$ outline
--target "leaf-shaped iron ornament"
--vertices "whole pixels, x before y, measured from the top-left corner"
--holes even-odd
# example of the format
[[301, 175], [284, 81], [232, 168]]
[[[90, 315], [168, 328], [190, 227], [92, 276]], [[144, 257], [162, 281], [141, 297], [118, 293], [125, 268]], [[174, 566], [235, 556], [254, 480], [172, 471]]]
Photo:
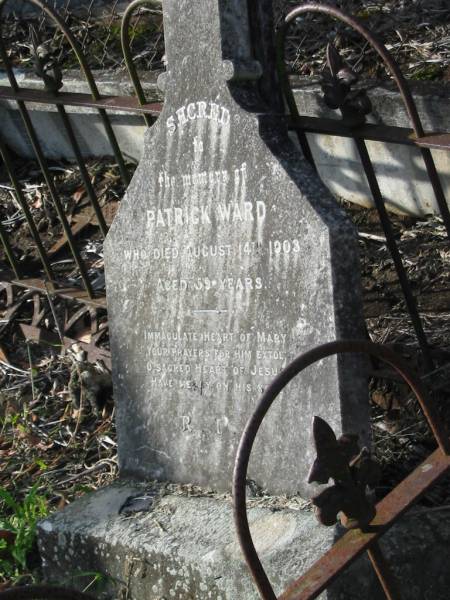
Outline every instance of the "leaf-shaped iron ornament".
[[333, 110], [339, 109], [342, 114], [344, 122], [351, 127], [361, 126], [365, 123], [366, 117], [372, 110], [372, 105], [370, 99], [368, 98], [366, 90], [352, 90], [352, 87], [359, 79], [357, 74], [349, 65], [344, 62], [334, 44], [328, 44], [327, 49], [327, 62], [329, 73], [325, 72], [322, 79], [321, 85], [326, 105]]
[[332, 429], [325, 420], [316, 416], [313, 422], [313, 435], [317, 456], [313, 464], [308, 477], [308, 483], [327, 484], [331, 478], [335, 483], [311, 499], [318, 519], [323, 525], [332, 526], [339, 520], [347, 529], [358, 528], [364, 529], [374, 517], [376, 512], [374, 504], [368, 496], [367, 488], [372, 487], [377, 483], [380, 477], [380, 470], [377, 464], [371, 457], [369, 450], [365, 448], [360, 449], [358, 442], [358, 436], [351, 434], [345, 434], [337, 438]]
[[42, 42], [36, 29], [33, 25], [30, 25], [30, 36], [31, 42], [30, 46], [33, 64], [35, 73], [43, 80], [45, 87], [47, 91], [55, 93], [60, 90], [63, 85], [62, 78], [62, 72], [54, 52], [52, 52], [48, 44]]

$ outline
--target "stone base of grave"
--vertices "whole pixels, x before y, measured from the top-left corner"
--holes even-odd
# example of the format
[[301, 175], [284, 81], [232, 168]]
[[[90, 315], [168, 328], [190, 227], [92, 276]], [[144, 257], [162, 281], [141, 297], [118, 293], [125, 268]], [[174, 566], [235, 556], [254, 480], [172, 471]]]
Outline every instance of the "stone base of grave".
[[[125, 600], [168, 600], [172, 599], [257, 600], [259, 596], [246, 569], [235, 535], [230, 497], [187, 496], [185, 492], [165, 492], [164, 486], [152, 487], [120, 483], [86, 496], [39, 524], [39, 545], [47, 579], [82, 589], [99, 574], [103, 575], [101, 586], [94, 589], [98, 597]], [[450, 572], [448, 566], [448, 550], [450, 543], [450, 526], [443, 511], [419, 511], [407, 516], [380, 542], [395, 571], [409, 600], [447, 600], [450, 588]], [[333, 529], [319, 526], [310, 511], [257, 506], [260, 500], [254, 498], [249, 513], [255, 543], [276, 593], [280, 592], [331, 546], [336, 533]], [[361, 558], [321, 597], [333, 600], [383, 599], [383, 595], [366, 558]], [[130, 496], [144, 497], [150, 493], [155, 499], [145, 511], [127, 516], [118, 512]]]

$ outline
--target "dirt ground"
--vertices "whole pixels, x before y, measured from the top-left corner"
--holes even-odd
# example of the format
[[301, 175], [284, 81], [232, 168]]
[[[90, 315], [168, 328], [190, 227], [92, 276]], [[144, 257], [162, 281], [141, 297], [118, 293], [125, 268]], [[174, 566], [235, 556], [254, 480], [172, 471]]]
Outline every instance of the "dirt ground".
[[[32, 322], [33, 308], [30, 302], [25, 304], [12, 321], [1, 331], [0, 344], [10, 362], [0, 362], [0, 418], [2, 425], [0, 432], [0, 484], [20, 496], [36, 481], [46, 494], [51, 508], [59, 508], [79, 495], [113, 480], [117, 473], [113, 399], [108, 384], [102, 385], [92, 393], [102, 395], [97, 404], [86, 400], [81, 406], [73, 385], [74, 373], [86, 366], [78, 362], [76, 349], [62, 356], [56, 347], [26, 343], [18, 325]], [[440, 407], [443, 418], [450, 423], [449, 397], [450, 369], [450, 252], [444, 228], [439, 218], [417, 219], [396, 216], [392, 217], [398, 243], [413, 289], [416, 294], [435, 363], [434, 373], [425, 373], [423, 361], [376, 212], [350, 205], [344, 207], [358, 228], [366, 323], [369, 336], [375, 342], [388, 344], [408, 360], [424, 377]], [[380, 372], [380, 365], [375, 365], [370, 385], [374, 453], [383, 468], [383, 479], [377, 492], [381, 496], [430, 453], [434, 446], [434, 441], [417, 405], [407, 388], [391, 372]], [[22, 183], [27, 190], [32, 210], [47, 248], [51, 247], [62, 233], [34, 164], [27, 162], [21, 172]], [[0, 185], [3, 192], [0, 215], [13, 240], [20, 262], [36, 266], [36, 256], [32, 241], [7, 185], [5, 174], [0, 172]], [[103, 205], [114, 204], [124, 191], [116, 169], [109, 161], [91, 161], [88, 166]], [[76, 168], [72, 165], [55, 164], [68, 213], [73, 220], [86, 209]], [[84, 256], [89, 257], [91, 278], [102, 281], [103, 264], [101, 235], [93, 226], [80, 233], [79, 242]], [[60, 278], [71, 285], [79, 285], [73, 263], [64, 249], [54, 257], [54, 264], [61, 264]], [[448, 484], [442, 484], [427, 494], [425, 501], [428, 505], [441, 505], [450, 502], [450, 490]], [[46, 328], [56, 336], [57, 330], [52, 312], [47, 305]], [[83, 392], [86, 399], [91, 391], [85, 388]], [[107, 338], [102, 344], [107, 348]]]
[[[336, 5], [345, 12], [358, 18], [361, 23], [375, 34], [391, 53], [408, 79], [419, 81], [450, 79], [450, 6], [447, 0], [343, 0], [318, 3]], [[293, 72], [303, 76], [318, 76], [324, 66], [324, 50], [327, 42], [334, 41], [344, 58], [349, 61], [363, 78], [385, 79], [387, 74], [374, 50], [353, 30], [341, 23], [325, 16], [311, 14], [300, 19], [290, 27], [286, 48], [286, 56]], [[275, 0], [278, 22], [293, 8], [301, 4], [295, 0]]]
[[[336, 5], [356, 17], [376, 34], [397, 60], [407, 78], [422, 81], [450, 79], [450, 6], [447, 0], [328, 0], [329, 4]], [[375, 53], [358, 34], [334, 20], [312, 14], [299, 21], [291, 28], [287, 43], [286, 56], [293, 72], [305, 76], [317, 76], [323, 68], [326, 42], [334, 40], [345, 58], [352, 62], [362, 76], [383, 78], [387, 76]], [[65, 0], [60, 7], [60, 12], [85, 53], [92, 69], [125, 69], [120, 43], [120, 22], [126, 2], [111, 2], [106, 10], [104, 0], [85, 1], [83, 10], [77, 0]], [[13, 63], [20, 64], [21, 68], [32, 68], [30, 36], [30, 22], [34, 23], [42, 42], [62, 68], [75, 68], [77, 63], [67, 43], [48, 21], [38, 16], [31, 20], [8, 11], [4, 29], [5, 43]], [[137, 12], [131, 27], [131, 43], [136, 66], [144, 71], [163, 69], [164, 39], [160, 11], [144, 8]], [[297, 0], [273, 0], [277, 26], [289, 11], [301, 3]]]
[[[21, 501], [35, 484], [50, 511], [58, 509], [84, 493], [110, 483], [117, 477], [117, 446], [114, 422], [114, 402], [107, 368], [87, 365], [77, 346], [62, 354], [56, 343], [38, 344], [25, 341], [21, 325], [31, 325], [36, 307], [29, 297], [12, 319], [7, 319], [6, 291], [0, 292], [0, 487]], [[439, 217], [418, 219], [392, 216], [396, 237], [418, 304], [435, 363], [432, 370], [426, 370], [376, 211], [343, 205], [358, 229], [365, 316], [368, 335], [373, 341], [390, 345], [420, 373], [445, 423], [450, 424], [450, 249], [444, 228]], [[450, 78], [450, 6], [446, 0], [349, 1], [340, 4], [357, 15], [383, 38], [409, 78], [428, 80]], [[374, 363], [369, 385], [374, 455], [381, 465], [383, 476], [375, 492], [380, 499], [432, 451], [436, 445], [418, 406], [407, 387], [390, 371]], [[342, 53], [367, 76], [385, 76], [371, 50], [348, 30], [319, 18], [294, 27], [288, 42], [287, 57], [293, 72], [313, 77], [321, 72], [326, 42], [335, 39]], [[50, 251], [58, 283], [80, 287], [80, 277], [65, 247], [54, 246], [61, 240], [62, 229], [36, 163], [15, 158], [15, 168], [46, 249]], [[71, 225], [82, 219], [90, 221], [76, 238], [98, 295], [104, 293], [102, 238], [93, 220], [77, 167], [66, 163], [50, 164]], [[29, 276], [42, 275], [35, 247], [3, 167], [0, 168], [0, 220], [8, 233], [20, 265]], [[90, 17], [84, 43], [95, 68], [120, 66], [122, 62], [117, 44], [117, 28]], [[88, 162], [89, 173], [103, 209], [113, 213], [124, 191], [116, 166], [109, 159]], [[143, 26], [136, 27], [135, 50], [142, 53], [137, 63], [140, 68], [162, 68], [161, 29], [143, 19]], [[28, 26], [10, 16], [7, 37], [13, 62], [22, 63], [30, 58]], [[44, 326], [53, 340], [58, 338], [58, 324], [64, 309], [57, 299], [50, 301], [44, 295]], [[421, 502], [429, 508], [450, 505], [450, 480], [445, 480], [430, 490]], [[307, 508], [310, 504], [301, 498], [273, 499], [261, 493], [251, 502]], [[40, 31], [60, 57], [65, 55], [64, 46], [44, 22]], [[73, 16], [70, 21], [79, 36], [86, 32], [86, 18]], [[149, 25], [155, 36], [152, 48], [142, 46]], [[179, 493], [208, 494], [212, 492], [191, 487]], [[90, 335], [87, 321], [79, 332], [86, 341]], [[279, 0], [278, 20], [286, 6], [294, 3]], [[0, 256], [2, 275], [6, 272], [5, 256]], [[108, 338], [102, 339], [102, 348], [108, 350]], [[102, 37], [106, 24], [112, 33]]]

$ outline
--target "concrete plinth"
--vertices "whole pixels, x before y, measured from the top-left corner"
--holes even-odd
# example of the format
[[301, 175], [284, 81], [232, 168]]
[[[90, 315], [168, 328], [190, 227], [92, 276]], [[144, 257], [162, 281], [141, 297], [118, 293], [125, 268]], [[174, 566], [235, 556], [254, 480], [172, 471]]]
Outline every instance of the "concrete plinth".
[[[39, 545], [47, 578], [54, 582], [62, 582], [82, 588], [98, 573], [104, 575], [104, 585], [96, 591], [98, 597], [125, 600], [167, 600], [174, 599], [255, 600], [259, 598], [242, 558], [234, 530], [231, 501], [229, 497], [188, 496], [186, 489], [169, 493], [164, 485], [118, 484], [88, 495], [39, 524]], [[403, 597], [409, 600], [447, 600], [450, 587], [448, 560], [450, 530], [443, 511], [426, 512], [420, 511], [404, 518], [380, 543], [396, 574], [407, 591]], [[337, 534], [335, 530], [318, 525], [313, 514], [306, 510], [279, 509], [267, 508], [259, 498], [248, 512], [255, 544], [277, 595], [329, 548]], [[329, 600], [380, 600], [384, 597], [366, 558], [362, 558], [343, 574], [327, 593], [320, 596]], [[151, 506], [142, 512], [130, 515], [120, 511], [129, 496], [152, 497]]]

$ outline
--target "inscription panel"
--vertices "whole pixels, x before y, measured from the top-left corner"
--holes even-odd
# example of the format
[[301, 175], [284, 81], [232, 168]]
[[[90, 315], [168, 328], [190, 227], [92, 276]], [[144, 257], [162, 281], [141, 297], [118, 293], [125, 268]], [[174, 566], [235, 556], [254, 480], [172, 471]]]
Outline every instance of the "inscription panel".
[[[294, 356], [291, 350], [299, 336], [284, 317], [278, 328], [259, 331], [257, 322], [240, 324], [240, 314], [248, 305], [259, 306], [261, 295], [274, 293], [272, 279], [281, 266], [294, 276], [301, 277], [297, 267], [301, 252], [300, 237], [278, 238], [268, 233], [280, 226], [276, 204], [268, 203], [249, 192], [249, 182], [254, 172], [246, 161], [228, 168], [211, 169], [215, 151], [211, 146], [211, 130], [202, 133], [195, 130], [188, 133], [192, 139], [191, 153], [198, 158], [185, 171], [171, 173], [166, 167], [157, 174], [157, 199], [155, 206], [146, 210], [146, 236], [149, 242], [148, 248], [125, 248], [124, 259], [138, 278], [151, 262], [156, 306], [161, 310], [160, 302], [166, 302], [169, 293], [178, 294], [183, 303], [183, 319], [174, 326], [156, 330], [151, 327], [143, 327], [141, 344], [144, 349], [146, 381], [149, 391], [154, 390], [199, 390], [204, 398], [213, 397], [218, 393], [240, 394], [254, 399]], [[230, 123], [230, 118], [213, 120], [214, 137], [230, 137]], [[172, 130], [173, 117], [167, 117], [166, 122], [169, 135], [179, 135], [181, 129], [196, 120], [179, 118], [177, 128]], [[298, 291], [285, 274], [284, 298], [276, 298], [278, 303], [290, 296], [295, 303]], [[191, 432], [193, 425], [189, 416], [190, 428], [185, 428], [185, 420], [181, 419], [181, 431]], [[183, 326], [189, 322], [193, 325], [191, 332]], [[209, 104], [202, 101], [189, 104], [202, 106]], [[220, 114], [230, 114], [222, 105]], [[226, 156], [221, 156], [221, 163], [230, 159]], [[272, 221], [266, 231], [265, 225], [268, 219]], [[183, 111], [177, 110], [176, 115], [184, 115]]]
[[[161, 169], [157, 176], [157, 201], [154, 207], [146, 209], [146, 228], [149, 248], [125, 248], [123, 258], [137, 277], [152, 263], [153, 293], [157, 306], [171, 293], [183, 295], [184, 322], [194, 319], [192, 331], [171, 327], [164, 329], [142, 328], [142, 345], [146, 359], [145, 370], [149, 390], [200, 390], [203, 397], [212, 397], [219, 392], [255, 396], [260, 395], [266, 386], [282, 369], [293, 356], [288, 350], [295, 341], [295, 334], [282, 322], [282, 330], [257, 331], [255, 322], [250, 328], [230, 330], [230, 317], [233, 310], [238, 317], [242, 302], [258, 305], [258, 295], [271, 292], [270, 271], [278, 269], [277, 261], [294, 262], [293, 269], [301, 254], [301, 243], [298, 237], [278, 239], [265, 232], [268, 206], [266, 200], [258, 199], [248, 191], [252, 174], [246, 161], [228, 168], [212, 169], [210, 130], [202, 134], [195, 130], [188, 133], [192, 140], [191, 153], [198, 159], [188, 164], [188, 169], [180, 172]], [[225, 119], [211, 118], [217, 138], [230, 136], [229, 110], [210, 102], [198, 101], [187, 105], [219, 107], [212, 114], [229, 115]], [[166, 126], [170, 136], [179, 134], [199, 117], [186, 119], [182, 116], [189, 111], [185, 108], [175, 111], [179, 118], [175, 129], [173, 116], [166, 118]], [[284, 294], [295, 299], [296, 291], [290, 283]], [[277, 207], [271, 204], [272, 220], [277, 218]], [[190, 432], [193, 426], [186, 428], [182, 418], [180, 430]], [[221, 163], [229, 158], [221, 156]]]

